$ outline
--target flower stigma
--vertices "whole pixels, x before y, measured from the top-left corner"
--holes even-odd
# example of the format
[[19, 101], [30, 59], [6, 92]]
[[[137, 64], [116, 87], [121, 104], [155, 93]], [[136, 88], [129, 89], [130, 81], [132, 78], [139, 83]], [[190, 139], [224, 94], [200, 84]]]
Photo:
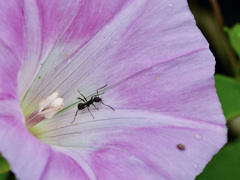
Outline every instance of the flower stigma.
[[64, 102], [63, 98], [58, 98], [60, 91], [58, 90], [50, 95], [45, 99], [40, 102], [39, 105], [38, 109], [27, 116], [25, 120], [26, 124], [25, 125], [28, 130], [40, 122], [45, 119], [50, 119], [58, 112], [63, 109], [64, 103]]

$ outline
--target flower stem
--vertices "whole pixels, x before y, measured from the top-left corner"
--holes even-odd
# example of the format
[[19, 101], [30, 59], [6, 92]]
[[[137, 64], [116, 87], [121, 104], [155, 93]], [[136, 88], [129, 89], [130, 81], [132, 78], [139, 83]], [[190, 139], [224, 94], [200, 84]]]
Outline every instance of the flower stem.
[[216, 16], [217, 21], [219, 29], [223, 32], [224, 32], [223, 30], [224, 26], [224, 22], [223, 17], [221, 13], [220, 7], [217, 0], [210, 0], [210, 2], [212, 6], [214, 12]]
[[[219, 4], [217, 0], [209, 0], [212, 6], [214, 13], [215, 13], [217, 22], [220, 32], [222, 32], [224, 37], [226, 37], [226, 34], [224, 30], [224, 21]], [[236, 79], [239, 79], [239, 68], [238, 68], [239, 66], [238, 59], [237, 59], [232, 47], [229, 41], [229, 39], [226, 43], [228, 51], [230, 55], [229, 61], [230, 61], [232, 68], [234, 74]]]

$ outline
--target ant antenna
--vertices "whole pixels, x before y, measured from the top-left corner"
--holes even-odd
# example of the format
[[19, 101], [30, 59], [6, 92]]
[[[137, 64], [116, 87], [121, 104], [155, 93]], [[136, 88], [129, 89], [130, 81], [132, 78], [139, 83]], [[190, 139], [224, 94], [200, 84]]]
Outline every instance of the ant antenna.
[[[104, 86], [97, 89], [97, 96], [99, 96], [98, 90], [99, 91], [101, 89], [105, 88], [105, 87], [109, 85], [107, 84], [105, 85]], [[104, 94], [103, 92], [101, 95]]]

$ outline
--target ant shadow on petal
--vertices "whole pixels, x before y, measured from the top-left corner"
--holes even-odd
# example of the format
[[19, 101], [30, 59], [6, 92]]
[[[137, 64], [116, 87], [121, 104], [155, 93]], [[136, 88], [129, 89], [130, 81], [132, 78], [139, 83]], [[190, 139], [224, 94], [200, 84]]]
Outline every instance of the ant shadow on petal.
[[78, 109], [75, 114], [74, 119], [71, 123], [72, 124], [75, 120], [79, 110], [83, 110], [83, 109], [87, 108], [93, 119], [94, 119], [94, 117], [89, 108], [91, 104], [95, 109], [99, 110], [94, 104], [94, 103], [98, 103], [99, 102], [105, 106], [109, 107], [110, 108], [114, 111], [114, 110], [115, 109], [110, 106], [103, 103], [102, 98], [101, 98], [98, 96], [103, 94], [105, 93], [99, 94], [99, 90], [100, 90], [106, 87], [108, 84], [105, 85], [103, 87], [99, 88], [96, 90], [97, 94], [98, 95], [94, 95], [89, 99], [91, 100], [87, 100], [87, 98], [78, 90], [79, 93], [83, 98], [80, 97], [76, 98], [80, 100], [84, 102], [83, 103], [79, 103], [77, 107], [78, 107]]

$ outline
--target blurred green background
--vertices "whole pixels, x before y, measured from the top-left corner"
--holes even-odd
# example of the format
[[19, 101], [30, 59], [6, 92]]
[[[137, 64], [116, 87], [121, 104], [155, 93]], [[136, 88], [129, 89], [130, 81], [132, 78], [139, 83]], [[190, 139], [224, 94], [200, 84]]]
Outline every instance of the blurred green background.
[[[219, 96], [225, 116], [227, 120], [228, 132], [228, 142], [213, 158], [200, 175], [195, 180], [240, 180], [240, 62], [239, 64], [240, 56], [240, 13], [238, 4], [238, 0], [188, 0], [190, 8], [197, 22], [198, 26], [210, 44], [210, 48], [216, 59], [216, 70], [215, 79], [218, 96]], [[15, 179], [14, 175], [9, 170], [9, 164], [0, 156], [0, 180]]]
[[203, 171], [195, 180], [240, 180], [240, 62], [239, 64], [240, 56], [240, 20], [239, 1], [235, 0], [188, 0], [190, 8], [197, 22], [198, 26], [210, 44], [210, 48], [216, 59], [216, 65], [215, 84], [227, 122], [228, 132], [228, 143], [216, 154]]

